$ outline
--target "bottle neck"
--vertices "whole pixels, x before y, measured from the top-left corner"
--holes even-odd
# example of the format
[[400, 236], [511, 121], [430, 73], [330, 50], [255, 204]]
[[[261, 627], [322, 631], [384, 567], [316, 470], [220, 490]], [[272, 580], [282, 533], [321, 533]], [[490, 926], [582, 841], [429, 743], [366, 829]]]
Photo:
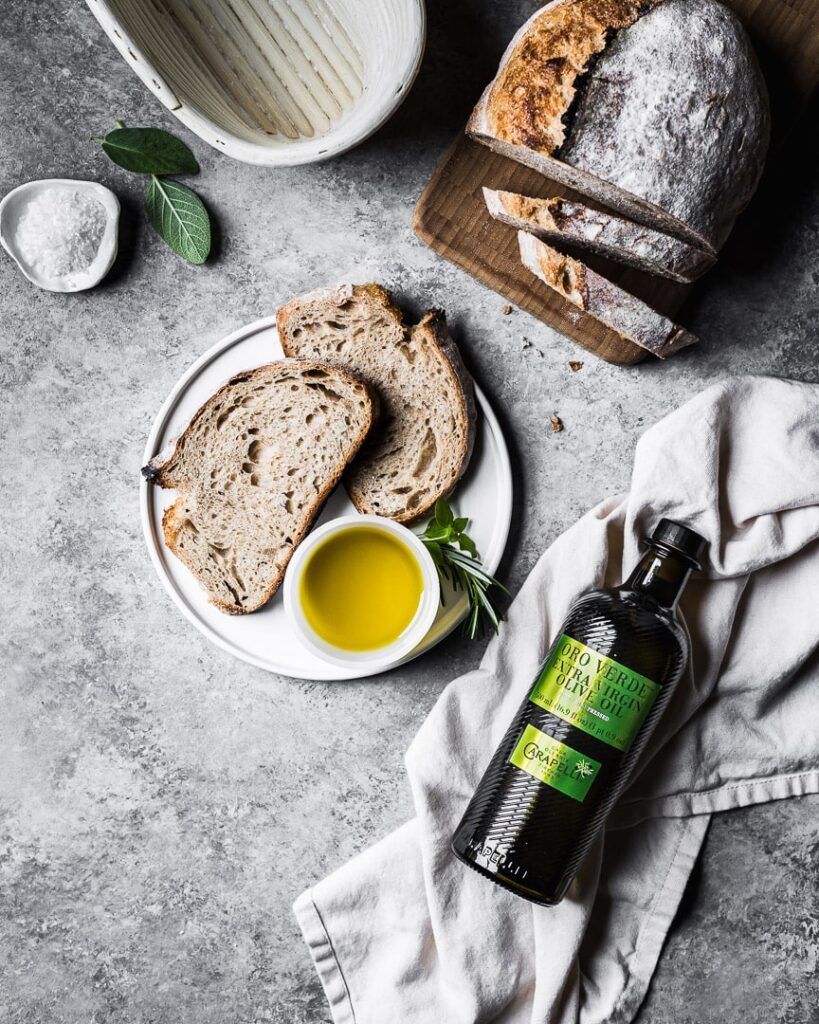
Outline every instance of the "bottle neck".
[[693, 569], [692, 564], [680, 555], [668, 549], [650, 546], [624, 584], [623, 589], [633, 591], [648, 596], [664, 608], [674, 610]]

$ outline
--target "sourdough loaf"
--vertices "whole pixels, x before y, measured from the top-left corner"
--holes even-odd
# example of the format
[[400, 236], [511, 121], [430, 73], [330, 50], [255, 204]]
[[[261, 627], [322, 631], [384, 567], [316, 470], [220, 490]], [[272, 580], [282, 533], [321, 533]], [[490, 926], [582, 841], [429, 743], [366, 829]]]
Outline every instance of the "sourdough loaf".
[[472, 382], [448, 333], [444, 313], [430, 310], [415, 327], [407, 327], [385, 288], [375, 284], [315, 292], [286, 304], [276, 315], [281, 345], [288, 356], [321, 360], [339, 366], [367, 381], [380, 400], [381, 418], [343, 480], [358, 510], [408, 523], [429, 511], [437, 499], [450, 493], [466, 468], [473, 448], [476, 418]]
[[682, 282], [692, 282], [714, 264], [714, 257], [686, 242], [646, 226], [562, 197], [532, 198], [515, 193], [484, 188], [483, 193], [487, 208], [492, 217], [516, 229], [525, 231], [550, 244], [564, 246], [610, 258], [645, 271]]
[[647, 305], [642, 301], [592, 270], [582, 262], [563, 254], [526, 232], [519, 232], [518, 237], [522, 262], [533, 274], [578, 309], [578, 314], [592, 317], [616, 332], [623, 340], [631, 342], [662, 358], [696, 342], [696, 337]]
[[768, 144], [769, 119], [766, 89], [745, 30], [735, 14], [716, 0], [557, 0], [537, 12], [515, 36], [502, 59], [499, 71], [477, 105], [466, 130], [473, 138], [628, 217], [677, 236], [712, 254], [719, 249], [758, 184]]
[[308, 361], [279, 361], [236, 375], [199, 409], [167, 458], [159, 455], [143, 472], [159, 486], [178, 490], [179, 496], [162, 517], [166, 545], [200, 581], [214, 604], [226, 613], [249, 613], [267, 602], [278, 587], [293, 552], [362, 443], [373, 421], [374, 407], [367, 385], [339, 369]]

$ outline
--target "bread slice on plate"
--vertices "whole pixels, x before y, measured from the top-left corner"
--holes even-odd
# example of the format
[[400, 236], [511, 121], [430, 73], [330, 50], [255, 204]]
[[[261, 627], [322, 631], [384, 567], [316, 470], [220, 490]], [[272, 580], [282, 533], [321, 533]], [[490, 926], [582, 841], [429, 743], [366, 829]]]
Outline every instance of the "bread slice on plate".
[[601, 322], [627, 340], [662, 358], [696, 342], [697, 338], [648, 306], [644, 302], [595, 272], [580, 261], [564, 255], [533, 236], [519, 231], [518, 236], [522, 262], [533, 274], [585, 314]]
[[556, 0], [537, 11], [517, 33], [502, 58], [498, 73], [477, 104], [466, 130], [471, 137], [627, 217], [683, 239], [713, 255], [721, 247], [736, 218], [756, 189], [768, 147], [769, 119], [767, 92], [747, 35], [736, 14], [716, 0]]
[[518, 230], [523, 230], [548, 243], [564, 246], [610, 258], [633, 267], [680, 282], [692, 282], [714, 264], [715, 257], [681, 240], [646, 226], [562, 197], [533, 198], [510, 192], [484, 188], [483, 193], [487, 209], [492, 217]]
[[388, 291], [376, 284], [320, 290], [290, 302], [278, 311], [277, 323], [281, 345], [287, 356], [322, 360], [363, 378], [376, 392], [382, 415], [357, 459], [351, 464], [344, 478], [349, 495], [359, 511], [407, 522], [420, 518], [453, 489], [468, 465], [475, 437], [476, 419], [472, 382], [449, 335], [444, 314], [436, 309], [426, 313], [418, 325], [406, 326]]
[[236, 614], [251, 612], [265, 604], [278, 588], [295, 547], [300, 543], [329, 494], [360, 447], [374, 419], [374, 403], [366, 384], [339, 369], [311, 361], [279, 361], [236, 375], [199, 409], [168, 455], [159, 454], [142, 472], [161, 487], [177, 489], [179, 495], [163, 516], [163, 531], [166, 544], [204, 586], [212, 603], [225, 612]]

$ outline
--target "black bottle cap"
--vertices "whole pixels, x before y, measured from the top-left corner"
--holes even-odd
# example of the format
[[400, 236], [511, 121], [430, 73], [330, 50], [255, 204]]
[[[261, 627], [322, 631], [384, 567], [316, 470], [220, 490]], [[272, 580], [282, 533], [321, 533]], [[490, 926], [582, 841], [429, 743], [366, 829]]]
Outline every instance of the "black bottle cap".
[[675, 521], [663, 518], [658, 524], [651, 535], [650, 544], [665, 547], [679, 553], [693, 563], [697, 569], [701, 568], [702, 558], [708, 548], [708, 542], [701, 536], [689, 528]]

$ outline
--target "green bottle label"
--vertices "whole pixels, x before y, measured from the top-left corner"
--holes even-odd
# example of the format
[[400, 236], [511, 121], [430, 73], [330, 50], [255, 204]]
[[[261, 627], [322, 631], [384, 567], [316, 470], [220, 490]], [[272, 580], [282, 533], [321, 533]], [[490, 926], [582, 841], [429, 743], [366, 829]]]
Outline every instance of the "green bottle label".
[[601, 767], [600, 763], [546, 734], [531, 725], [527, 724], [509, 760], [512, 765], [526, 772], [539, 781], [561, 792], [579, 802], [584, 800]]
[[564, 633], [559, 639], [529, 697], [530, 701], [581, 730], [623, 752], [628, 750], [660, 691], [660, 687], [654, 681], [599, 653]]

